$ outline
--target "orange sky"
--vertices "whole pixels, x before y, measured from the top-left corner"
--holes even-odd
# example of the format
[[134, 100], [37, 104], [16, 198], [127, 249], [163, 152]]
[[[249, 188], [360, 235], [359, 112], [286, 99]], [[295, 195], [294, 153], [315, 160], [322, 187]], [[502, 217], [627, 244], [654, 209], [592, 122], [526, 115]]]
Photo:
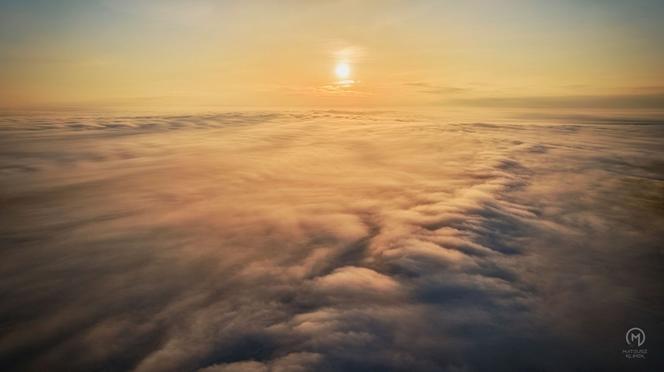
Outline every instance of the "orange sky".
[[[664, 73], [662, 68], [664, 37], [658, 26], [661, 4], [645, 0], [627, 3], [614, 1], [563, 2], [533, 1], [352, 1], [263, 1], [239, 2], [205, 0], [183, 1], [129, 0], [62, 1], [58, 2], [9, 0], [0, 4], [0, 107], [115, 106], [370, 106], [478, 106], [663, 108]], [[351, 67], [350, 83], [341, 84], [333, 69], [342, 60]]]

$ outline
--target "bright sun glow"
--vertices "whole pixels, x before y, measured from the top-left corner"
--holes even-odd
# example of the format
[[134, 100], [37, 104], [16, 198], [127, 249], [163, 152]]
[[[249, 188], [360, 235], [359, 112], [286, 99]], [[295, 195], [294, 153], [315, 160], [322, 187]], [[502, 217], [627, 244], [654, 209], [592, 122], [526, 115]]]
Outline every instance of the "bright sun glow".
[[350, 74], [350, 67], [348, 63], [344, 62], [338, 62], [335, 68], [335, 73], [338, 78], [344, 80], [349, 78]]

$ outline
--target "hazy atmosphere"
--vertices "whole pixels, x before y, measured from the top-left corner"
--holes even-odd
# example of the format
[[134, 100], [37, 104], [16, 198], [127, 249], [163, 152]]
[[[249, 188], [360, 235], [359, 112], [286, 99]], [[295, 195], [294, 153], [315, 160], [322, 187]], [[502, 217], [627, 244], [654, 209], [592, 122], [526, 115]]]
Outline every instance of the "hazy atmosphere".
[[352, 371], [655, 371], [664, 368], [664, 67], [664, 3], [657, 1], [335, 1], [109, 0], [81, 1], [0, 0], [0, 371], [142, 371], [261, 372]]
[[[664, 33], [661, 26], [664, 3], [658, 0], [618, 1], [614, 0], [562, 1], [525, 0], [417, 1], [388, 0], [240, 1], [218, 0], [1, 0], [0, 5], [0, 105], [9, 108], [106, 108], [153, 107], [163, 111], [164, 106], [188, 109], [225, 106], [432, 106], [584, 107], [661, 109], [664, 98]], [[332, 74], [337, 62], [346, 62], [351, 68], [350, 75], [340, 80]]]

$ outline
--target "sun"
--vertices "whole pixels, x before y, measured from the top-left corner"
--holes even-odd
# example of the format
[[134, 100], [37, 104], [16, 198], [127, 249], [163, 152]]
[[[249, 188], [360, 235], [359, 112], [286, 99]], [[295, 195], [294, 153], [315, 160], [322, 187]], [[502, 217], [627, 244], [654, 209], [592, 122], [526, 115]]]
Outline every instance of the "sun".
[[350, 67], [348, 63], [346, 62], [340, 62], [336, 64], [335, 69], [335, 73], [337, 77], [341, 80], [345, 80], [349, 78], [350, 76]]

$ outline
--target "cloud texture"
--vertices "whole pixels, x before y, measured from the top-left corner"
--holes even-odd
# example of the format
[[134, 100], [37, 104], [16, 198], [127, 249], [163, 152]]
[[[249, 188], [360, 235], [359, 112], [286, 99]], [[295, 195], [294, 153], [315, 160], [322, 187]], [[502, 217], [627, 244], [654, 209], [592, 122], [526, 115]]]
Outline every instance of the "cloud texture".
[[[379, 112], [313, 111], [256, 113], [246, 112], [190, 116], [100, 117], [4, 117], [0, 119], [0, 181], [2, 204], [0, 231], [0, 362], [5, 370], [268, 371], [386, 371], [615, 370], [661, 366], [663, 291], [664, 169], [661, 144], [664, 128], [660, 125], [455, 124], [423, 116]], [[645, 362], [624, 359], [624, 332], [634, 325], [646, 330], [651, 353]]]

